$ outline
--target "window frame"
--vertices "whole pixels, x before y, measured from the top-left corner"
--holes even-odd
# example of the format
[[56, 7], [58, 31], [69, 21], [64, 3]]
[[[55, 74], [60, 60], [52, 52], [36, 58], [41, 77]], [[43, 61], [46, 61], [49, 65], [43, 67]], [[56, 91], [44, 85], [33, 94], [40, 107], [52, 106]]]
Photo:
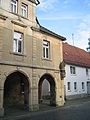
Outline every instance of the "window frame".
[[[16, 13], [17, 15], [18, 9], [18, 0], [11, 0], [11, 11], [12, 13]], [[14, 4], [14, 2], [15, 2], [15, 3]], [[16, 7], [16, 8], [15, 9], [15, 7]]]
[[72, 75], [76, 75], [76, 67], [74, 66], [70, 66], [70, 72]]
[[[23, 43], [24, 37], [23, 33], [15, 31], [14, 31], [13, 44], [13, 52], [15, 53], [22, 54], [23, 52]], [[18, 36], [21, 35], [21, 38], [16, 37], [14, 36]], [[19, 47], [20, 47], [20, 48], [19, 49]]]
[[74, 90], [77, 91], [77, 82], [74, 82]]
[[82, 82], [82, 90], [85, 90], [85, 84], [86, 83]]
[[43, 57], [44, 59], [48, 59], [49, 61], [50, 57], [50, 41], [44, 40], [43, 41]]
[[86, 76], [89, 76], [89, 70], [90, 69], [86, 68]]
[[[24, 3], [22, 3], [21, 8], [21, 13], [23, 17], [28, 17], [28, 6]], [[24, 6], [25, 6], [25, 7], [24, 8]]]
[[70, 91], [71, 91], [71, 82], [67, 82], [67, 90]]

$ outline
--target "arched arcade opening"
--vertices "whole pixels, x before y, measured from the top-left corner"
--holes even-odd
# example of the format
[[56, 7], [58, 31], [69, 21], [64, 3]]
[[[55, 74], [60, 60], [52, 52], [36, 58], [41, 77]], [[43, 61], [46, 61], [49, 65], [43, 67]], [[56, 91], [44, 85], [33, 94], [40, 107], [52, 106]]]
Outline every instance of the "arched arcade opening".
[[40, 78], [38, 86], [38, 96], [39, 104], [43, 104], [45, 102], [43, 101], [48, 101], [46, 102], [45, 103], [49, 105], [54, 106], [56, 105], [56, 93], [55, 89], [56, 87], [54, 78], [49, 74], [45, 74]]
[[16, 107], [18, 109], [23, 109], [28, 108], [29, 104], [29, 84], [28, 77], [22, 73], [18, 71], [16, 71], [7, 76], [6, 81], [5, 79], [4, 90], [4, 109], [7, 109], [9, 106], [9, 108], [13, 108]]

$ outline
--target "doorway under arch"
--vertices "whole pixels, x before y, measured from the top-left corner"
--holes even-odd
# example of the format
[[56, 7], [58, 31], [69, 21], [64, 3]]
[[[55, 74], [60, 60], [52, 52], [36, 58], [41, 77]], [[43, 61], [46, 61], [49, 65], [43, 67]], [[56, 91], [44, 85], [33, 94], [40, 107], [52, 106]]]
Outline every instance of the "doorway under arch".
[[7, 76], [7, 77], [4, 84], [4, 109], [11, 108], [17, 107], [15, 108], [19, 109], [27, 109], [29, 105], [29, 84], [28, 77], [22, 73], [18, 71], [16, 71], [14, 72]]
[[[39, 104], [43, 104], [43, 101], [47, 100], [48, 102], [46, 104], [53, 106], [57, 105], [56, 104], [56, 94], [55, 89], [56, 87], [54, 79], [50, 74], [45, 74], [40, 78], [38, 86], [38, 96]], [[47, 91], [47, 95], [45, 96], [44, 97], [43, 91]], [[49, 86], [47, 87], [46, 85], [46, 88], [44, 85], [47, 84]], [[44, 83], [45, 80], [47, 82], [43, 85], [43, 83]], [[42, 90], [44, 89], [45, 89], [46, 90]], [[43, 88], [43, 87], [43, 86], [45, 87]], [[48, 94], [48, 92], [49, 92], [49, 93]]]

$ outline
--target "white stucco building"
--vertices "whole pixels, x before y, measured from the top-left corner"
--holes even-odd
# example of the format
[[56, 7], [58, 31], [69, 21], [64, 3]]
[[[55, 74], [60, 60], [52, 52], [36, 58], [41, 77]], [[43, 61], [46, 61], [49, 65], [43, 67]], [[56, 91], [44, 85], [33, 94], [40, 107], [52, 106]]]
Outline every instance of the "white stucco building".
[[78, 48], [74, 46], [72, 46], [66, 43], [64, 43], [63, 46], [63, 59], [65, 63], [65, 66], [66, 76], [64, 80], [65, 96], [66, 99], [72, 99], [80, 97], [84, 97], [90, 94], [90, 54], [85, 51], [85, 50]]

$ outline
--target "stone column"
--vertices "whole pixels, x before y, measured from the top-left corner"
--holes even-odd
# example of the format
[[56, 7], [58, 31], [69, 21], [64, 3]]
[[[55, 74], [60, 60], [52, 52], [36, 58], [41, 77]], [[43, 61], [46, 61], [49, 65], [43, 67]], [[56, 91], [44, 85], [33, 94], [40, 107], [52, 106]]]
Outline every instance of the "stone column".
[[0, 88], [0, 117], [4, 116], [4, 112], [3, 103], [3, 90], [4, 92], [3, 88]]
[[56, 87], [57, 85], [56, 90], [56, 105], [59, 106], [63, 106], [65, 101], [64, 100], [64, 80], [61, 80], [60, 78], [56, 78], [58, 79], [57, 82], [58, 80]]
[[37, 77], [37, 73], [36, 69], [32, 69], [32, 87], [30, 89], [30, 96], [29, 94], [30, 105], [29, 103], [30, 109], [31, 111], [35, 111], [39, 109], [38, 98], [38, 88]]

